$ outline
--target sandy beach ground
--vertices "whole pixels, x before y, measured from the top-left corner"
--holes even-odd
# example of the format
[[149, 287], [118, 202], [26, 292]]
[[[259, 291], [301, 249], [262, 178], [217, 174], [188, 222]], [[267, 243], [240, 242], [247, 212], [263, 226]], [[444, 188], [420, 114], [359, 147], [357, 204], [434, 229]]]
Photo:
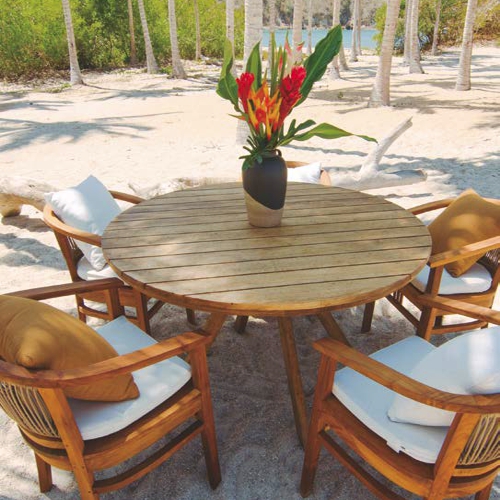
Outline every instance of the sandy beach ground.
[[[177, 187], [180, 178], [207, 178], [240, 179], [242, 146], [236, 141], [237, 129], [230, 104], [215, 94], [219, 66], [187, 65], [189, 80], [181, 81], [136, 70], [84, 75], [87, 86], [61, 89], [62, 82], [52, 81], [35, 88], [0, 84], [0, 177], [20, 176], [49, 183], [58, 188], [70, 187], [93, 173], [110, 188], [131, 191], [131, 185], [144, 192], [157, 183]], [[372, 109], [366, 106], [376, 69], [376, 56], [362, 56], [339, 81], [324, 77], [302, 106], [294, 111], [293, 118], [330, 122], [349, 131], [381, 138], [410, 116], [414, 125], [391, 146], [382, 164], [395, 170], [420, 169], [427, 173], [427, 180], [417, 184], [371, 191], [405, 207], [456, 194], [470, 186], [483, 196], [498, 197], [500, 181], [500, 48], [479, 46], [474, 49], [471, 92], [454, 91], [459, 51], [451, 49], [436, 57], [423, 57], [424, 75], [410, 75], [395, 57], [391, 107]], [[236, 500], [273, 499], [297, 499], [303, 453], [296, 438], [275, 320], [251, 319], [246, 334], [236, 337], [227, 323], [215, 343], [209, 358], [223, 479], [218, 489], [212, 493], [206, 481], [201, 447], [195, 441], [154, 472], [124, 490], [103, 496], [110, 499], [149, 498]], [[70, 279], [52, 233], [44, 226], [39, 212], [27, 205], [20, 216], [0, 220], [0, 292], [65, 282]], [[38, 493], [34, 460], [15, 427], [2, 413], [0, 417], [0, 499], [75, 499], [79, 496], [71, 474], [58, 471], [53, 475], [56, 486], [47, 494]], [[333, 141], [317, 139], [283, 148], [283, 156], [289, 160], [321, 161], [333, 180], [356, 172], [373, 145], [352, 137]], [[414, 333], [409, 324], [384, 301], [378, 301], [372, 334], [358, 335], [362, 312], [360, 307], [335, 314], [354, 346], [368, 353]], [[347, 500], [375, 498], [326, 453], [321, 459], [313, 498]], [[324, 335], [320, 324], [302, 317], [295, 322], [296, 336], [308, 407], [312, 401], [318, 358], [309, 344]], [[163, 338], [189, 329], [182, 310], [167, 305], [153, 323], [153, 336]], [[490, 498], [500, 500], [500, 484], [498, 479]], [[56, 302], [61, 308], [72, 311], [72, 300]]]

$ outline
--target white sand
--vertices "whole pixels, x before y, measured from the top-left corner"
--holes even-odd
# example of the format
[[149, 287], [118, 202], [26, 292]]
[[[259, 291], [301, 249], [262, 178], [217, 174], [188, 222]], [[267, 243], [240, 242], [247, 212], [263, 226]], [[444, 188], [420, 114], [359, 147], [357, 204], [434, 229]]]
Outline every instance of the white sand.
[[[134, 71], [85, 76], [88, 86], [51, 93], [0, 85], [0, 152], [1, 176], [16, 175], [42, 180], [63, 188], [77, 183], [92, 173], [109, 187], [129, 190], [129, 181], [143, 188], [182, 177], [211, 177], [239, 179], [242, 149], [236, 142], [236, 124], [230, 103], [219, 98], [214, 91], [219, 68], [193, 65], [188, 72], [199, 76], [183, 82]], [[381, 138], [410, 115], [414, 125], [390, 149], [383, 162], [397, 169], [425, 169], [429, 179], [419, 184], [373, 191], [406, 207], [457, 194], [469, 186], [484, 196], [498, 197], [500, 172], [499, 168], [500, 48], [478, 47], [474, 51], [472, 92], [456, 92], [454, 86], [459, 53], [453, 49], [436, 58], [424, 58], [425, 75], [410, 75], [395, 60], [391, 109], [368, 109], [366, 105], [376, 67], [375, 56], [364, 56], [340, 82], [324, 79], [292, 117], [330, 122], [353, 132]], [[223, 480], [217, 491], [211, 492], [205, 479], [201, 448], [196, 441], [149, 476], [128, 488], [104, 498], [255, 499], [297, 499], [303, 453], [297, 442], [275, 321], [250, 320], [246, 335], [236, 336], [226, 324], [212, 350], [210, 362]], [[32, 207], [25, 207], [21, 216], [2, 220], [0, 227], [0, 292], [64, 282], [70, 279], [53, 236]], [[38, 494], [34, 459], [12, 423], [0, 414], [0, 499], [79, 498], [71, 474], [55, 472], [56, 487], [47, 495]], [[319, 161], [329, 169], [334, 184], [336, 176], [357, 170], [372, 145], [354, 137], [333, 141], [313, 140], [282, 149], [285, 159]], [[362, 311], [355, 309], [335, 315], [356, 347], [368, 353], [412, 333], [412, 328], [383, 300], [377, 306], [373, 334], [357, 336]], [[363, 499], [374, 498], [333, 459], [324, 455], [321, 460], [313, 498]], [[318, 359], [309, 342], [324, 335], [320, 324], [302, 317], [294, 323], [308, 406], [311, 402]], [[154, 335], [159, 338], [187, 329], [182, 310], [167, 306], [154, 324]], [[500, 499], [500, 484], [497, 480], [491, 499]], [[72, 309], [72, 300], [58, 302], [63, 309]]]

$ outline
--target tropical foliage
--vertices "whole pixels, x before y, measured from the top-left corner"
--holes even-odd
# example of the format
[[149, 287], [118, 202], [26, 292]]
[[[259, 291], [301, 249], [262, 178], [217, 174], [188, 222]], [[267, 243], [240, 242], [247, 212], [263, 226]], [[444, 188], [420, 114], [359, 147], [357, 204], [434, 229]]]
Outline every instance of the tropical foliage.
[[[233, 62], [231, 44], [227, 41], [224, 62], [217, 90], [218, 95], [232, 103], [239, 119], [244, 120], [248, 125], [250, 133], [245, 148], [249, 154], [242, 156], [244, 169], [251, 167], [255, 161], [262, 164], [262, 159], [273, 154], [274, 150], [293, 141], [304, 141], [316, 136], [328, 139], [333, 139], [348, 136], [352, 134], [333, 125], [324, 123], [318, 125], [311, 119], [297, 125], [296, 120], [292, 120], [287, 131], [284, 122], [294, 108], [306, 99], [315, 83], [323, 76], [329, 63], [339, 51], [342, 39], [341, 26], [336, 26], [316, 46], [314, 52], [302, 62], [295, 63], [296, 58], [288, 44], [278, 49], [272, 37], [269, 53], [269, 63], [263, 74], [260, 52], [260, 43], [256, 45], [249, 56], [245, 70], [240, 77], [235, 79], [231, 72]], [[365, 136], [358, 136], [368, 140], [375, 140]]]
[[[35, 77], [43, 72], [68, 69], [68, 52], [61, 0], [0, 0], [0, 78]], [[130, 61], [130, 39], [128, 23], [127, 2], [123, 0], [71, 0], [71, 7], [79, 61], [81, 68], [90, 69], [106, 69], [127, 66]], [[225, 4], [216, 0], [197, 0], [201, 11], [202, 53], [205, 57], [219, 58], [223, 56], [225, 36]], [[167, 67], [171, 61], [167, 4], [166, 0], [146, 0], [145, 4], [154, 51], [160, 66]], [[182, 58], [189, 59], [195, 57], [195, 30], [193, 4], [192, 0], [176, 0], [179, 46]], [[134, 0], [134, 20], [139, 62], [145, 61], [143, 36], [137, 4]], [[240, 7], [235, 14], [235, 36], [237, 55], [241, 57], [244, 15]]]

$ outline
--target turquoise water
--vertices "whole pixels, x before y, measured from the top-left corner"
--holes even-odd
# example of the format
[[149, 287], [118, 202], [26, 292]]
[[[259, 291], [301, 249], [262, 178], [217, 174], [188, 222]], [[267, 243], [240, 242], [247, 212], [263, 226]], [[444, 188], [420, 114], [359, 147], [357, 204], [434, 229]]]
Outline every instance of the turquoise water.
[[[372, 37], [378, 32], [374, 29], [363, 29], [361, 32], [361, 48], [374, 49], [376, 48], [376, 44]], [[284, 44], [286, 34], [288, 33], [288, 39], [290, 43], [292, 39], [292, 29], [276, 29], [275, 34], [276, 42], [278, 46]], [[325, 36], [328, 30], [319, 28], [312, 31], [312, 43], [313, 47], [320, 40]], [[342, 30], [344, 47], [349, 48], [351, 47], [352, 34], [352, 30]], [[268, 29], [264, 29], [263, 33], [262, 46], [267, 48], [269, 44], [269, 33]], [[307, 47], [307, 30], [303, 29], [302, 39]]]

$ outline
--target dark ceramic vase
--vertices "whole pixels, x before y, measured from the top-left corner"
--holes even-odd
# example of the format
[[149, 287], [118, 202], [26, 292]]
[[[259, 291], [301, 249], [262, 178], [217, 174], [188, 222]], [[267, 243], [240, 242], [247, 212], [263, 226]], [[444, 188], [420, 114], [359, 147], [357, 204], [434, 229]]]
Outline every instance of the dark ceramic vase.
[[269, 157], [263, 158], [262, 164], [255, 161], [252, 167], [244, 170], [242, 174], [248, 218], [250, 224], [257, 227], [274, 227], [280, 225], [283, 213], [286, 194], [287, 182], [287, 169], [285, 161], [281, 156], [280, 150], [274, 150]]

